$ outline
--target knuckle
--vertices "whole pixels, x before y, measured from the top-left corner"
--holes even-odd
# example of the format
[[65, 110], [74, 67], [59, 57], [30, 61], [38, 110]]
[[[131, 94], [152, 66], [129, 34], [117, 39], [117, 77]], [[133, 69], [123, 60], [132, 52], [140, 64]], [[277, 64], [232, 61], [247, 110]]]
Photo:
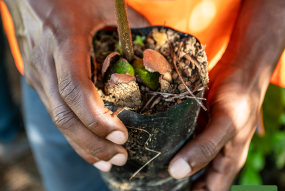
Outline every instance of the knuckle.
[[103, 146], [103, 147], [92, 148], [89, 152], [91, 155], [101, 160], [108, 161], [114, 156], [114, 153], [111, 151], [113, 151], [112, 147], [110, 148], [109, 146], [108, 149]]
[[57, 127], [61, 129], [62, 130], [70, 130], [70, 129], [75, 127], [76, 120], [75, 119], [75, 114], [69, 109], [65, 107], [67, 106], [60, 106], [53, 109], [53, 120]]
[[66, 79], [68, 78], [61, 80], [59, 84], [59, 92], [64, 101], [68, 104], [77, 104], [75, 103], [79, 102], [81, 95], [81, 86], [80, 82], [75, 82], [71, 79]]
[[210, 159], [211, 160], [215, 157], [216, 153], [216, 146], [212, 141], [208, 140], [204, 140], [200, 143], [199, 148], [199, 150], [203, 157], [208, 160]]

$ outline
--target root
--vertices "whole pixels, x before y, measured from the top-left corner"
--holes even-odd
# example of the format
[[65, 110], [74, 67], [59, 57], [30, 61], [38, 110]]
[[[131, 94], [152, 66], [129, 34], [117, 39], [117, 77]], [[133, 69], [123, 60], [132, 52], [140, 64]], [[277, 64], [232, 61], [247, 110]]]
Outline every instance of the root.
[[157, 153], [157, 155], [155, 156], [147, 162], [139, 169], [131, 176], [129, 180], [130, 180], [136, 176], [141, 170], [151, 162], [161, 154], [162, 153], [148, 148], [146, 147], [148, 146], [146, 146], [148, 142], [151, 138], [151, 134], [147, 131], [146, 130], [132, 127], [126, 127], [128, 128], [140, 130], [146, 132], [149, 136], [149, 137], [145, 143], [144, 146], [145, 149], [149, 151]]

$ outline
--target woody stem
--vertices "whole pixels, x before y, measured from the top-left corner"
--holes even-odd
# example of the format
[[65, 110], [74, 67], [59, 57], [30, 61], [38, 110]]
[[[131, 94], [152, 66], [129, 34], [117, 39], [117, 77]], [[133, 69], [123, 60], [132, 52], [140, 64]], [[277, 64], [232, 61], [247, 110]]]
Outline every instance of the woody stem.
[[134, 56], [133, 48], [132, 43], [132, 38], [128, 20], [127, 15], [126, 9], [126, 5], [125, 0], [114, 0], [115, 4], [115, 11], [116, 15], [117, 23], [119, 38], [121, 45], [123, 57], [128, 60], [129, 63], [132, 63]]

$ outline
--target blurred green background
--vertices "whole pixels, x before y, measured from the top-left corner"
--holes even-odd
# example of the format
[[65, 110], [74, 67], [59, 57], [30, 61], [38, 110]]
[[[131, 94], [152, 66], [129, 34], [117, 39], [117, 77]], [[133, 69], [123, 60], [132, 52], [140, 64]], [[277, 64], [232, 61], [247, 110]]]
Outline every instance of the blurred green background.
[[285, 121], [285, 89], [274, 85], [270, 84], [266, 93], [263, 105], [262, 104], [263, 116], [263, 121], [265, 133], [262, 137], [256, 133], [255, 134], [250, 145], [247, 159], [244, 167], [237, 178], [236, 184], [245, 185], [260, 185], [264, 184], [269, 185], [277, 185], [279, 190], [285, 190]]

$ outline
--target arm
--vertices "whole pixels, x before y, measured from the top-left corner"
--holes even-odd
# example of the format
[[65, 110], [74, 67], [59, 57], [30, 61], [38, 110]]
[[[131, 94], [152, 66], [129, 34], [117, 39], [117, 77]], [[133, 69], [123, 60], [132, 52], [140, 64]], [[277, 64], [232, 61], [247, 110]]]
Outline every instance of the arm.
[[198, 127], [206, 126], [202, 133], [195, 139], [191, 141], [175, 156], [170, 165], [169, 171], [172, 176], [179, 179], [192, 175], [202, 168], [208, 165], [207, 171], [204, 177], [197, 181], [193, 188], [203, 190], [207, 188], [212, 191], [223, 191], [228, 190], [236, 175], [244, 164], [247, 154], [250, 141], [255, 131], [257, 119], [270, 78], [285, 47], [285, 2], [281, 0], [263, 1], [245, 0], [243, 5], [229, 44], [222, 58], [210, 73], [210, 79], [209, 90], [207, 94], [209, 113], [201, 113]]
[[[105, 26], [116, 26], [113, 0], [87, 0], [83, 2], [76, 0], [5, 0], [13, 18], [19, 45], [24, 61], [24, 75], [28, 83], [37, 91], [54, 122], [80, 156], [81, 156], [88, 162], [105, 171], [109, 171], [111, 164], [122, 165], [127, 161], [127, 152], [121, 145], [127, 140], [128, 136], [127, 130], [123, 124], [117, 117], [113, 117], [111, 112], [106, 108], [91, 80], [91, 67], [90, 58], [92, 43], [92, 38], [96, 31]], [[130, 24], [136, 27], [141, 26], [145, 26], [147, 23], [142, 16], [130, 9], [129, 15], [137, 20], [132, 19]]]

